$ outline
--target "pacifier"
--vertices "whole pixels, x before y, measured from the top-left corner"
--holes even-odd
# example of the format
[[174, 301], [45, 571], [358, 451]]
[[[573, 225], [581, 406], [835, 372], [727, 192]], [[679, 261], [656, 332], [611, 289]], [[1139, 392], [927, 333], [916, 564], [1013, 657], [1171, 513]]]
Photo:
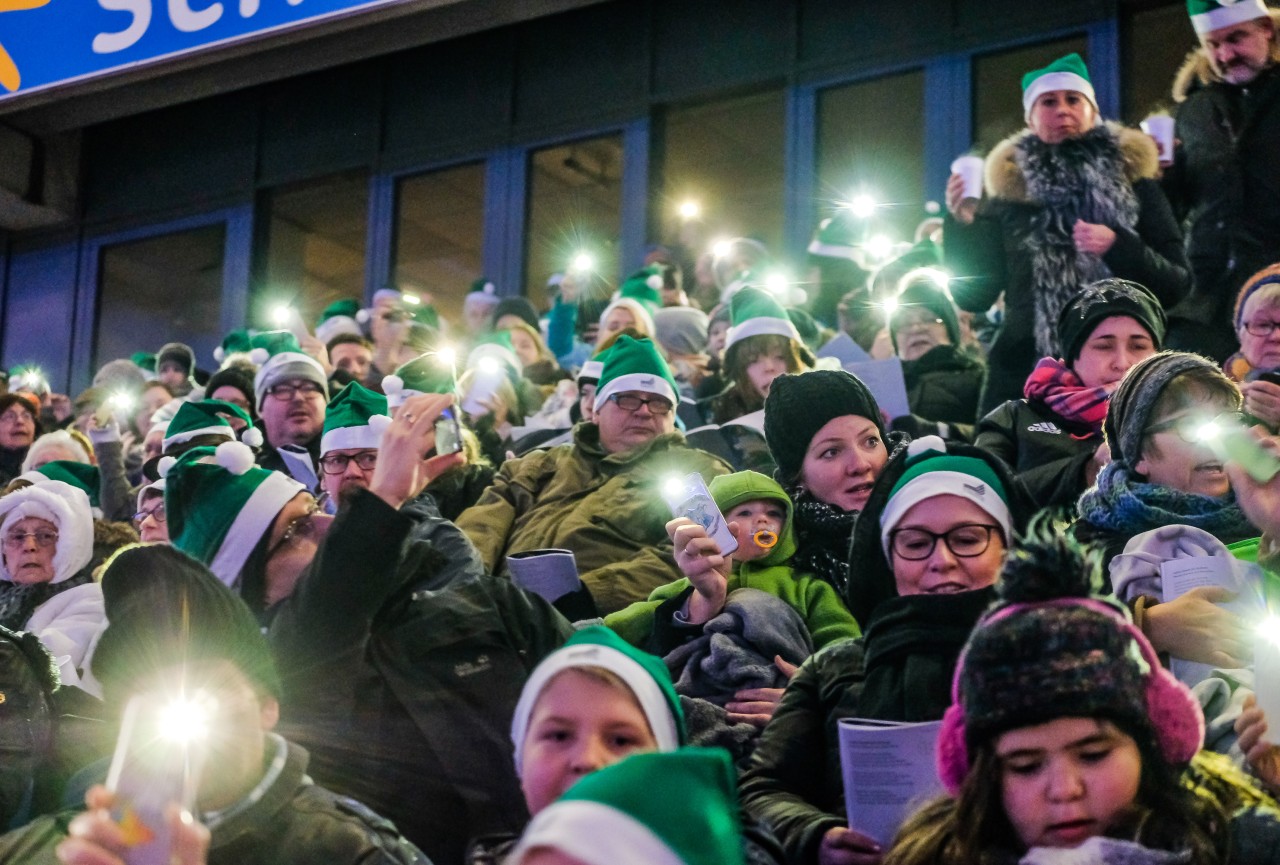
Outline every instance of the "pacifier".
[[772, 549], [778, 542], [779, 538], [777, 533], [769, 530], [761, 530], [754, 533], [752, 537], [755, 544], [760, 548], [766, 550]]

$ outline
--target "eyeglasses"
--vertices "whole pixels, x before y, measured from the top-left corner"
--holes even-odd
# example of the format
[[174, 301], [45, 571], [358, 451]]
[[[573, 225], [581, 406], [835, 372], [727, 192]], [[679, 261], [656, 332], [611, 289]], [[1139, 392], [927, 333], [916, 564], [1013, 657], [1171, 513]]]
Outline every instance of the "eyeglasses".
[[308, 507], [308, 511], [291, 521], [275, 545], [268, 550], [267, 559], [269, 559], [295, 539], [304, 540], [315, 538], [318, 533], [315, 517], [321, 514], [318, 502], [312, 501]]
[[929, 316], [925, 316], [904, 314], [896, 317], [894, 321], [894, 327], [898, 330], [904, 330], [917, 327], [926, 327], [936, 325], [944, 325], [944, 321], [940, 318]]
[[7, 423], [16, 423], [25, 420], [29, 422], [33, 422], [32, 415], [28, 412], [17, 410], [10, 410], [0, 415], [0, 422]]
[[12, 549], [25, 547], [26, 538], [34, 538], [38, 547], [47, 548], [57, 543], [59, 536], [58, 532], [46, 531], [35, 531], [37, 532], [12, 533], [5, 536], [4, 541], [5, 546]]
[[330, 475], [338, 475], [344, 473], [347, 469], [349, 464], [354, 461], [356, 465], [361, 471], [368, 472], [375, 469], [378, 455], [377, 450], [368, 450], [352, 455], [332, 453], [320, 458], [319, 462], [324, 472]]
[[1000, 530], [996, 525], [967, 524], [954, 527], [946, 532], [938, 534], [923, 529], [909, 528], [896, 530], [891, 533], [891, 549], [894, 555], [906, 561], [919, 561], [927, 559], [934, 553], [938, 540], [942, 540], [950, 551], [957, 557], [967, 558], [979, 556], [988, 549], [993, 531]]
[[606, 400], [612, 402], [622, 410], [631, 413], [638, 411], [642, 405], [647, 406], [652, 414], [660, 416], [671, 413], [673, 407], [670, 401], [662, 397], [641, 398], [633, 395], [616, 393], [610, 395]]
[[1222, 428], [1242, 427], [1247, 425], [1246, 415], [1238, 410], [1219, 414], [1211, 418], [1201, 414], [1187, 414], [1153, 424], [1145, 429], [1145, 434], [1152, 434], [1171, 430], [1183, 441], [1190, 444], [1199, 444], [1215, 437]]
[[313, 395], [322, 394], [323, 390], [320, 385], [313, 382], [307, 381], [295, 384], [283, 383], [273, 385], [267, 389], [266, 393], [276, 400], [287, 401], [294, 399], [299, 392], [305, 397]]
[[164, 503], [162, 502], [150, 509], [143, 509], [134, 514], [132, 520], [135, 526], [140, 527], [145, 520], [149, 517], [154, 518], [157, 523], [164, 523], [166, 520], [166, 513]]
[[1280, 326], [1280, 322], [1272, 321], [1249, 321], [1244, 323], [1243, 328], [1251, 335], [1257, 337], [1268, 337]]

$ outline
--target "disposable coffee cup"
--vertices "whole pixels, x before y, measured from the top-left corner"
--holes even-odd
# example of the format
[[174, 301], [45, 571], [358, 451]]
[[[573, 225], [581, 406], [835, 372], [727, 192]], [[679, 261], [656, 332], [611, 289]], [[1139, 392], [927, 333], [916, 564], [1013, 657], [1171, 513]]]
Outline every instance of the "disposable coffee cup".
[[1152, 115], [1143, 120], [1140, 125], [1141, 129], [1155, 140], [1159, 151], [1159, 161], [1162, 166], [1167, 166], [1173, 163], [1174, 135], [1175, 120], [1169, 115]]
[[963, 181], [963, 197], [977, 199], [982, 198], [983, 182], [984, 160], [980, 157], [972, 155], [965, 155], [954, 160], [951, 166], [952, 173], [960, 175]]
[[574, 556], [571, 550], [550, 548], [513, 553], [507, 557], [507, 566], [513, 582], [519, 587], [539, 595], [549, 602], [553, 602], [565, 595], [578, 589], [581, 585]]

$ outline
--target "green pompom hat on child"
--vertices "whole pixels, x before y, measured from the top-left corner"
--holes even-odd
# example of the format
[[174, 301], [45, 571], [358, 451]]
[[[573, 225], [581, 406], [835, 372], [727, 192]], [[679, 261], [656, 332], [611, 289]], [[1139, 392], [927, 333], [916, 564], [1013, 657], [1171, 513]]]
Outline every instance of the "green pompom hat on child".
[[1029, 121], [1032, 107], [1039, 96], [1047, 92], [1064, 90], [1078, 92], [1085, 96], [1098, 113], [1098, 106], [1095, 92], [1086, 65], [1079, 54], [1074, 52], [1052, 62], [1046, 67], [1029, 72], [1022, 78], [1024, 119]]

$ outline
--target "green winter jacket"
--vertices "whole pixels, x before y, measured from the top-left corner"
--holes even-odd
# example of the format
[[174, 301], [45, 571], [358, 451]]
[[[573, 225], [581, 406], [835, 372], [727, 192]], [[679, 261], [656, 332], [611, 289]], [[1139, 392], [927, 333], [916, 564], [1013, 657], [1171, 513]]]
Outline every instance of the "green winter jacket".
[[514, 552], [551, 548], [569, 549], [574, 553], [580, 576], [602, 615], [617, 612], [679, 576], [664, 526], [672, 516], [660, 493], [661, 482], [671, 476], [696, 472], [708, 479], [728, 473], [730, 467], [710, 454], [688, 447], [681, 432], [664, 433], [645, 445], [614, 455], [603, 451], [595, 424], [582, 423], [574, 430], [574, 442], [507, 461], [478, 503], [464, 512], [456, 522], [476, 546], [487, 571], [507, 576], [506, 556]]
[[[796, 551], [792, 520], [792, 504], [782, 487], [769, 478], [752, 470], [714, 478], [709, 487], [718, 507], [726, 514], [740, 503], [764, 499], [785, 504], [786, 515], [777, 545], [765, 557], [749, 562], [735, 562], [727, 583], [728, 593], [740, 588], [755, 588], [776, 596], [798, 613], [807, 625], [816, 650], [843, 639], [858, 637], [861, 633], [856, 621], [830, 584], [809, 574], [797, 574], [788, 563]], [[605, 618], [605, 624], [633, 645], [650, 650], [648, 643], [655, 630], [655, 617], [663, 603], [689, 592], [692, 585], [686, 577], [653, 590], [649, 597]]]

